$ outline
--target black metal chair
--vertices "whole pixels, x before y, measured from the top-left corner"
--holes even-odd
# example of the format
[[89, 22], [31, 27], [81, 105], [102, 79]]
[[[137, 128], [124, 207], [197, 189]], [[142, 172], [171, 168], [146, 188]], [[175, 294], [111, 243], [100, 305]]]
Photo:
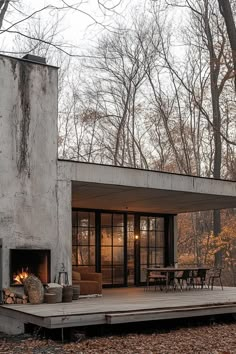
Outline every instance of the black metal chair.
[[211, 290], [213, 290], [214, 283], [215, 279], [219, 279], [220, 284], [223, 291], [223, 286], [221, 278], [222, 268], [216, 268], [218, 267], [210, 269], [208, 276], [208, 289], [211, 285]]
[[158, 286], [159, 287], [161, 291], [166, 285], [166, 275], [164, 275], [157, 271], [151, 271], [147, 276], [147, 281], [146, 290], [149, 290], [152, 283], [155, 287], [155, 291], [156, 290]]
[[200, 286], [203, 290], [204, 284], [206, 287], [206, 279], [207, 269], [198, 269], [195, 271], [193, 271], [193, 277], [192, 279], [193, 287], [197, 286], [196, 287]]
[[176, 276], [175, 272], [169, 272], [168, 275], [168, 289], [165, 290], [173, 289], [171, 290], [176, 290], [177, 288], [176, 280], [174, 279], [176, 279], [175, 274]]
[[175, 277], [176, 280], [178, 285], [179, 285], [182, 291], [184, 283], [186, 284], [186, 290], [190, 289], [191, 281], [190, 282], [191, 278], [190, 270], [186, 269], [185, 270], [178, 272]]

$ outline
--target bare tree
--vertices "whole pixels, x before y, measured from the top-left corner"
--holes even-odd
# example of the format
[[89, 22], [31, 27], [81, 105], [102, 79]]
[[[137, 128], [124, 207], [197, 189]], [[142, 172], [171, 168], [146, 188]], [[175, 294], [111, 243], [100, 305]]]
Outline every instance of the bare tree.
[[[183, 172], [191, 171], [192, 165], [187, 162], [192, 160], [190, 146], [187, 142], [185, 133], [190, 119], [192, 147], [196, 163], [198, 159], [198, 173], [202, 173], [203, 161], [202, 157], [206, 156], [207, 160], [205, 165], [210, 167], [209, 175], [220, 179], [224, 172], [223, 165], [226, 152], [228, 160], [235, 145], [235, 137], [233, 133], [233, 112], [231, 106], [231, 113], [227, 108], [228, 104], [225, 95], [232, 94], [232, 77], [234, 77], [232, 64], [232, 60], [229, 56], [229, 43], [225, 35], [224, 25], [216, 5], [216, 1], [201, 0], [197, 2], [191, 0], [181, 1], [165, 1], [172, 6], [179, 6], [185, 11], [186, 19], [190, 16], [185, 33], [185, 44], [192, 53], [185, 61], [185, 65], [176, 66], [176, 58], [171, 53], [171, 46], [167, 43], [162, 34], [162, 54], [170, 74], [170, 82], [173, 88], [172, 99], [167, 94], [170, 109], [166, 110], [167, 104], [160, 99], [162, 95], [159, 87], [151, 77], [153, 91], [157, 91], [156, 96], [156, 101], [162, 109], [163, 116], [165, 119], [166, 129], [172, 149], [175, 153], [178, 169], [183, 169]], [[179, 134], [184, 161], [179, 154], [174, 132], [171, 128], [171, 117], [176, 108], [178, 109]], [[214, 220], [213, 227], [215, 236], [219, 234], [221, 229], [220, 215], [219, 211], [214, 211]], [[206, 149], [203, 156], [203, 150], [198, 150], [205, 140]], [[187, 92], [189, 104], [182, 98], [187, 96], [183, 91]], [[220, 257], [215, 261], [220, 262]], [[173, 111], [176, 102], [178, 104]]]
[[107, 136], [106, 140], [109, 144], [110, 154], [115, 165], [131, 165], [135, 167], [141, 166], [148, 167], [140, 142], [141, 135], [138, 127], [144, 123], [141, 117], [141, 88], [144, 85], [146, 76], [146, 66], [151, 57], [151, 53], [144, 53], [140, 43], [139, 36], [142, 36], [142, 42], [147, 52], [149, 44], [146, 37], [145, 29], [138, 26], [139, 29], [128, 30], [124, 33], [123, 29], [118, 33], [107, 35], [100, 39], [96, 54], [100, 59], [94, 60], [87, 64], [87, 69], [92, 71], [93, 83], [87, 91], [88, 95], [94, 99], [94, 104], [99, 110], [100, 122], [100, 127], [107, 132]]

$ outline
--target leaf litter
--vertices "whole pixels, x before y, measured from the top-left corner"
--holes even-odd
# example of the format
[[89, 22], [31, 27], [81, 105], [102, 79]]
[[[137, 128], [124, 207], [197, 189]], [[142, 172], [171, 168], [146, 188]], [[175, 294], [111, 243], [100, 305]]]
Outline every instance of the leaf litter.
[[141, 334], [111, 335], [102, 337], [84, 338], [82, 341], [63, 344], [49, 339], [36, 339], [33, 337], [18, 336], [18, 338], [11, 336], [5, 337], [2, 335], [0, 339], [0, 354], [67, 354], [71, 353], [80, 354], [169, 354], [236, 354], [236, 324], [233, 323], [229, 324], [217, 324], [213, 325], [183, 328], [171, 330], [167, 333], [154, 332], [150, 334]]

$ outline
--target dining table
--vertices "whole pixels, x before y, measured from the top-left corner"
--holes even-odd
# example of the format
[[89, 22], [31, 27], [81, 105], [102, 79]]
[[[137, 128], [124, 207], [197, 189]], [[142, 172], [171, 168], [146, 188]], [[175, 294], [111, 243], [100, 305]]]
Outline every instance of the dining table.
[[166, 291], [168, 291], [170, 282], [170, 278], [171, 274], [174, 274], [174, 279], [177, 272], [182, 272], [186, 270], [187, 270], [190, 272], [196, 272], [199, 270], [204, 270], [206, 271], [210, 269], [210, 267], [208, 266], [198, 266], [200, 267], [194, 266], [186, 266], [180, 267], [182, 266], [175, 267], [171, 266], [165, 267], [157, 267], [153, 266], [155, 267], [150, 267], [146, 268], [147, 274], [147, 280], [150, 275], [151, 272], [156, 272], [161, 273], [161, 274], [166, 276]]

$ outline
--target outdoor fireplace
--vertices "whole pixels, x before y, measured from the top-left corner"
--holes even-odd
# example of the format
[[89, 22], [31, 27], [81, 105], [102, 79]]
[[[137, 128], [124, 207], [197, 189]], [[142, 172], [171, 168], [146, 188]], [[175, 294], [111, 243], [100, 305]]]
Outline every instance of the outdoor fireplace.
[[50, 283], [50, 250], [34, 249], [10, 249], [10, 282], [11, 286], [23, 285], [24, 281], [30, 274], [34, 274], [36, 276], [41, 280], [43, 284]]

